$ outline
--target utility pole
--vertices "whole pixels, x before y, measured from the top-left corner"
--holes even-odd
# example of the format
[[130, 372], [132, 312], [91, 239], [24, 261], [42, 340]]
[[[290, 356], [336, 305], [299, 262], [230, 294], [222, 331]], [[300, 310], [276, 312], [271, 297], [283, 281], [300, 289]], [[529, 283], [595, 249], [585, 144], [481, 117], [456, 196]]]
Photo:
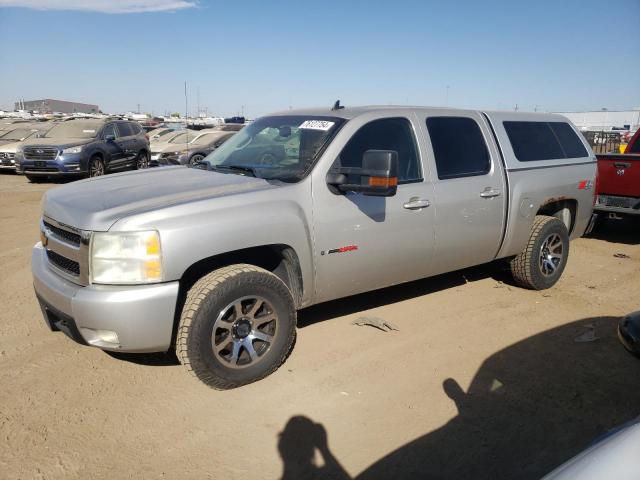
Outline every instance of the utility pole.
[[199, 119], [200, 115], [200, 96], [199, 85], [197, 88], [197, 116]]
[[137, 107], [137, 113], [140, 114], [140, 105], [138, 102]]

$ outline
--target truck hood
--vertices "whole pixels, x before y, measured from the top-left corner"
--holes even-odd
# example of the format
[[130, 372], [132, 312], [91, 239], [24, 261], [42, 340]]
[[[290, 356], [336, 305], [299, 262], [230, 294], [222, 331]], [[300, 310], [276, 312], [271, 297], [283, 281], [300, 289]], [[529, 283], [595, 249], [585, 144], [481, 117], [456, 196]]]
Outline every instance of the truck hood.
[[128, 172], [79, 181], [47, 191], [43, 198], [43, 209], [44, 215], [64, 224], [84, 230], [106, 231], [117, 221], [128, 216], [174, 205], [201, 200], [279, 187], [263, 179], [234, 174], [228, 174], [178, 166], [158, 168], [152, 170]]

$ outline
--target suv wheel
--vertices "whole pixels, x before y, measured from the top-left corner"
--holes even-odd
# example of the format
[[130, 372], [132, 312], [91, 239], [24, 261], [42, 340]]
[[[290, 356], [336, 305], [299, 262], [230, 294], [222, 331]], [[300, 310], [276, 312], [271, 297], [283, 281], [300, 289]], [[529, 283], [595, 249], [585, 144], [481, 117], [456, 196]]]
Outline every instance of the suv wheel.
[[199, 154], [194, 154], [189, 161], [189, 164], [194, 165], [200, 162], [205, 158], [203, 155]]
[[202, 382], [215, 389], [231, 389], [262, 379], [276, 370], [285, 360], [295, 340], [296, 312], [291, 293], [285, 284], [275, 275], [263, 269], [248, 264], [238, 264], [215, 270], [202, 278], [189, 290], [181, 316], [176, 343], [176, 353], [181, 363]]
[[554, 285], [560, 278], [566, 265], [569, 253], [569, 237], [565, 223], [555, 217], [547, 216], [535, 216], [532, 232], [526, 248], [511, 261], [511, 268], [514, 279], [518, 284], [526, 288], [537, 290], [547, 289]]
[[138, 155], [136, 161], [136, 169], [144, 169], [149, 168], [150, 164], [150, 158], [149, 153], [145, 151], [141, 151]]
[[101, 158], [96, 156], [90, 159], [88, 173], [90, 177], [96, 177], [101, 176], [105, 174], [105, 168], [104, 163]]

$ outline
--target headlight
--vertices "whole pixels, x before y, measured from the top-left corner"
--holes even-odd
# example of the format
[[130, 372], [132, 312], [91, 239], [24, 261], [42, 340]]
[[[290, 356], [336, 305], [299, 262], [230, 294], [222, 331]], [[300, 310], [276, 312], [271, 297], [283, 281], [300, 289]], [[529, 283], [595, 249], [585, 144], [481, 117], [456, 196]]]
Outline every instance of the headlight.
[[162, 263], [160, 239], [158, 231], [145, 231], [141, 232], [94, 233], [91, 241], [90, 268], [91, 282], [101, 284], [132, 284], [153, 283], [162, 282]]
[[62, 154], [76, 154], [81, 152], [83, 147], [81, 144], [80, 146], [68, 147], [70, 148], [63, 149]]

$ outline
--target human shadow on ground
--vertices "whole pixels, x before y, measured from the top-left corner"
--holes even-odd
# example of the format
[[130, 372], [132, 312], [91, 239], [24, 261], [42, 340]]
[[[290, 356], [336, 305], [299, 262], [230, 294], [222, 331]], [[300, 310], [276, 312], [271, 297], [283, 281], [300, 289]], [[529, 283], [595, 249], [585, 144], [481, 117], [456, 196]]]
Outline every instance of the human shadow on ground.
[[[617, 317], [594, 317], [564, 325], [530, 337], [492, 355], [481, 365], [466, 392], [454, 378], [443, 379], [443, 391], [457, 407], [458, 415], [443, 426], [420, 437], [381, 458], [355, 478], [359, 480], [388, 479], [538, 479], [584, 449], [598, 436], [640, 415], [640, 361], [626, 352], [616, 337]], [[279, 444], [285, 472], [295, 471], [305, 473], [296, 478], [332, 478], [315, 475], [310, 453], [316, 428], [310, 420], [298, 423], [299, 432], [282, 452], [282, 436]], [[417, 377], [429, 375], [432, 370], [416, 367], [416, 371], [407, 373]], [[424, 398], [424, 409], [428, 408], [434, 399]], [[394, 380], [381, 378], [392, 389]], [[577, 343], [578, 338], [595, 340]], [[361, 444], [366, 446], [367, 440], [363, 437]], [[595, 335], [583, 335], [591, 330]], [[300, 468], [300, 462], [310, 468]]]

